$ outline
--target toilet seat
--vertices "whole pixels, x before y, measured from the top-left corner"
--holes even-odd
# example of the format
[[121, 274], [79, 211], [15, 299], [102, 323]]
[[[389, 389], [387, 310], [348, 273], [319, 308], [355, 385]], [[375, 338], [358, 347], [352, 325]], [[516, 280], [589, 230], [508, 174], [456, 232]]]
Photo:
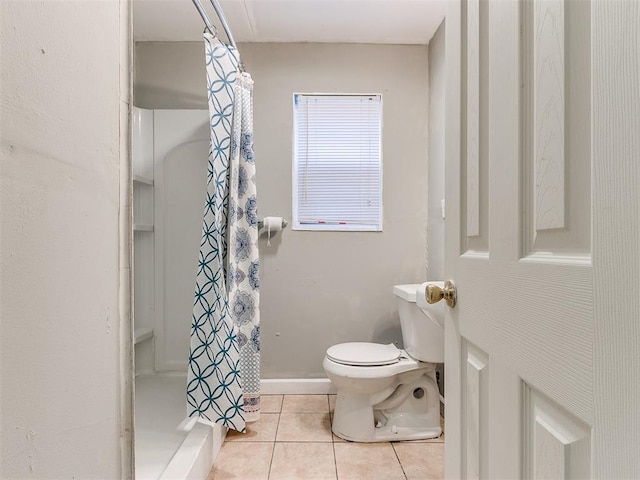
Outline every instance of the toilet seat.
[[393, 343], [388, 345], [365, 342], [349, 342], [335, 345], [329, 348], [326, 353], [327, 358], [332, 361], [343, 365], [360, 366], [377, 366], [390, 365], [398, 362], [402, 352]]

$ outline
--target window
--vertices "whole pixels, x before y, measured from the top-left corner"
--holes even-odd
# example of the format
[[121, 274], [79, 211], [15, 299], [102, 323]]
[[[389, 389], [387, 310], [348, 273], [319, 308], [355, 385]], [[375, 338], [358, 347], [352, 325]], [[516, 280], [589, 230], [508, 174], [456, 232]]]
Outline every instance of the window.
[[381, 95], [318, 95], [294, 94], [293, 211], [293, 230], [331, 230], [382, 231], [382, 170], [381, 147], [382, 101]]

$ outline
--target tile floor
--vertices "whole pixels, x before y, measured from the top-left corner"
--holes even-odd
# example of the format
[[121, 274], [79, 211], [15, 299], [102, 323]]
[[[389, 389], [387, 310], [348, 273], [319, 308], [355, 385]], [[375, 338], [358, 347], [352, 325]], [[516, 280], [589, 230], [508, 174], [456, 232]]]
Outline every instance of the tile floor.
[[443, 478], [444, 433], [440, 438], [422, 441], [377, 443], [369, 444], [347, 442], [332, 434], [330, 424], [336, 395], [263, 395], [261, 399], [261, 416], [259, 421], [248, 425], [248, 433], [229, 432], [213, 468], [207, 480], [225, 480], [229, 479], [248, 480], [377, 480], [414, 479], [427, 480]]

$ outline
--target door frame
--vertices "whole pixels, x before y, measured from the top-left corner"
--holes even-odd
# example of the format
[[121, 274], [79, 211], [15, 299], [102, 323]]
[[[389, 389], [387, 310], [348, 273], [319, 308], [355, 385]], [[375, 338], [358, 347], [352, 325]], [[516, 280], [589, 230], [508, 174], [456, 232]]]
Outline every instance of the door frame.
[[119, 0], [120, 20], [119, 104], [120, 120], [119, 143], [120, 196], [119, 203], [119, 281], [120, 285], [119, 296], [119, 384], [120, 462], [120, 470], [122, 479], [135, 479], [135, 426], [134, 415], [135, 403], [134, 399], [135, 379], [134, 354], [134, 329], [133, 308], [134, 304], [133, 277], [133, 246], [134, 242], [133, 223], [133, 187], [132, 154], [133, 59], [134, 41], [133, 35], [132, 0]]

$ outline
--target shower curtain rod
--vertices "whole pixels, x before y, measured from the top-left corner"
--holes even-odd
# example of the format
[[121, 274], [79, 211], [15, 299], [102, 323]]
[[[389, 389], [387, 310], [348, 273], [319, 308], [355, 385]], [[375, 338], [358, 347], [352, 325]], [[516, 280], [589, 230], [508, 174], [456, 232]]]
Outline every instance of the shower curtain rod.
[[[231, 46], [237, 50], [237, 47], [223, 11], [217, 0], [210, 0], [211, 3], [225, 31]], [[217, 36], [217, 29], [212, 24], [200, 1], [201, 0], [192, 0], [195, 6], [203, 20], [207, 28], [212, 35]]]

